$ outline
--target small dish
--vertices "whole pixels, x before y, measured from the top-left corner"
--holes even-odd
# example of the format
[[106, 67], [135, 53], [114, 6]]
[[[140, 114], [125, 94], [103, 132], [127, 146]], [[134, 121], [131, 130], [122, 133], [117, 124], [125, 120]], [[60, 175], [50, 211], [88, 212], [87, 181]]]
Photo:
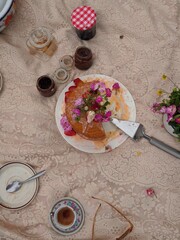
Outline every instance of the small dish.
[[15, 0], [1, 0], [0, 3], [0, 32], [5, 29], [11, 20], [15, 12]]
[[[61, 199], [52, 207], [49, 216], [50, 223], [53, 229], [57, 232], [62, 235], [67, 236], [74, 234], [80, 230], [84, 224], [85, 216], [84, 210], [81, 204], [75, 199], [69, 197], [65, 197]], [[67, 226], [60, 224], [57, 220], [57, 215], [60, 210], [64, 208], [67, 208], [71, 210], [72, 211], [74, 215], [74, 218], [73, 223]]]
[[164, 114], [163, 117], [163, 123], [164, 127], [169, 134], [177, 138], [179, 136], [173, 133], [174, 131], [174, 129], [168, 124], [167, 119], [167, 114]]
[[36, 173], [33, 168], [29, 165], [24, 163], [18, 162], [11, 162], [4, 165], [0, 168], [0, 181], [1, 185], [0, 192], [0, 205], [6, 208], [11, 209], [19, 209], [24, 207], [31, 203], [32, 201], [35, 197], [38, 191], [39, 184], [39, 180], [37, 179], [33, 181], [31, 181], [23, 185], [21, 189], [19, 191], [12, 193], [7, 192], [6, 190], [6, 186], [11, 182], [15, 180], [19, 180], [22, 181], [30, 177]]

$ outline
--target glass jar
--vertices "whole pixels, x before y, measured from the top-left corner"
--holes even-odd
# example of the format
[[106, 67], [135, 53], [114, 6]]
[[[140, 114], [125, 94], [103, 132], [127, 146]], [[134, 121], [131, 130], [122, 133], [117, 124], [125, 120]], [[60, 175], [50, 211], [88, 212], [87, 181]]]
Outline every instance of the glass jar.
[[74, 10], [71, 15], [71, 20], [72, 24], [76, 30], [76, 32], [79, 38], [83, 40], [89, 40], [95, 36], [96, 32], [96, 12], [89, 6], [81, 6], [75, 9]]
[[40, 27], [31, 32], [31, 33], [26, 43], [29, 49], [31, 54], [36, 54], [41, 56], [45, 55], [45, 58], [51, 57], [53, 55], [57, 48], [58, 47], [57, 44], [56, 40], [50, 31], [50, 30], [44, 27]]
[[86, 70], [91, 67], [93, 63], [93, 59], [92, 52], [89, 48], [82, 46], [84, 47], [80, 47], [76, 49], [75, 56], [75, 65], [78, 69], [82, 70]]
[[72, 56], [70, 55], [64, 55], [60, 60], [60, 66], [65, 69], [69, 71], [70, 70], [73, 68], [74, 60]]
[[57, 68], [53, 75], [53, 79], [58, 83], [64, 83], [68, 81], [70, 77], [70, 75], [68, 71], [66, 69], [62, 68], [58, 68], [58, 70]]
[[54, 81], [51, 77], [47, 75], [42, 75], [44, 76], [39, 77], [37, 81], [36, 86], [41, 95], [45, 97], [49, 97], [53, 95], [56, 91], [56, 89], [57, 89]]

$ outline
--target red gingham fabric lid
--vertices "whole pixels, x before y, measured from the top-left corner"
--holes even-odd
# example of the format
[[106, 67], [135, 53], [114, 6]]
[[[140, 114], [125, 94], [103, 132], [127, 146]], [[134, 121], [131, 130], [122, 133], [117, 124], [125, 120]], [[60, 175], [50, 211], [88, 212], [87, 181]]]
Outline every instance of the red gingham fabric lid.
[[74, 9], [74, 10], [71, 15], [71, 21], [74, 27], [80, 30], [87, 30], [92, 28], [96, 23], [96, 12], [89, 6], [81, 6]]

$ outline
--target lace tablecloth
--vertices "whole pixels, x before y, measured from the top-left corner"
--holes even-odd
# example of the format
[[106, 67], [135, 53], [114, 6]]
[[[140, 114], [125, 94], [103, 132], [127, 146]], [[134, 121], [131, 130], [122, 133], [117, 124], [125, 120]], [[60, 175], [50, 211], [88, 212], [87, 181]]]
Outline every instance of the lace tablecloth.
[[[109, 153], [99, 154], [90, 154], [81, 152], [68, 145], [59, 133], [55, 121], [55, 105], [64, 85], [59, 86], [55, 95], [50, 98], [44, 98], [40, 96], [36, 88], [36, 81], [39, 76], [48, 73], [52, 73], [59, 65], [59, 58], [66, 54], [73, 55], [77, 47], [83, 45], [92, 49], [95, 57], [93, 66], [88, 71], [81, 71], [74, 68], [71, 75], [71, 79], [88, 74], [98, 73], [110, 76], [122, 82], [132, 94], [137, 108], [137, 120], [143, 123], [148, 134], [158, 138], [178, 149], [180, 144], [162, 127], [162, 116], [151, 112], [150, 107], [157, 97], [156, 90], [163, 87], [167, 92], [172, 90], [172, 84], [167, 81], [162, 82], [161, 77], [163, 72], [178, 83], [180, 78], [180, 50], [179, 19], [180, 6], [178, 0], [113, 0], [109, 1], [101, 0], [92, 1], [56, 0], [49, 1], [17, 0], [17, 7], [15, 16], [9, 26], [0, 34], [0, 70], [4, 78], [4, 87], [0, 95], [0, 165], [10, 161], [17, 161], [29, 163], [38, 171], [47, 168], [47, 174], [40, 179], [40, 188], [37, 196], [31, 204], [24, 209], [14, 211], [0, 208], [0, 239], [30, 240], [34, 239], [43, 240], [60, 239], [91, 240], [92, 221], [99, 202], [90, 198], [92, 195], [100, 197], [119, 207], [134, 224], [133, 232], [126, 237], [127, 240], [180, 240], [180, 174], [180, 161], [160, 150], [152, 146], [144, 139], [136, 143], [128, 138], [121, 146]], [[85, 210], [85, 224], [79, 232], [69, 237], [60, 236], [50, 226], [48, 216], [51, 206], [63, 196], [68, 196], [76, 198], [81, 202]], [[54, 30], [58, 43], [58, 50], [47, 63], [29, 54], [26, 45], [26, 40], [33, 27], [44, 26]], [[89, 4], [97, 11], [97, 35], [89, 41], [83, 41], [79, 39], [71, 25], [70, 18], [72, 10], [78, 6]], [[95, 231], [96, 239], [103, 240], [115, 239], [115, 236], [121, 235], [126, 225], [125, 221], [121, 218], [110, 208], [102, 204], [102, 208], [98, 213]], [[145, 190], [150, 187], [155, 190], [157, 197], [148, 197]]]

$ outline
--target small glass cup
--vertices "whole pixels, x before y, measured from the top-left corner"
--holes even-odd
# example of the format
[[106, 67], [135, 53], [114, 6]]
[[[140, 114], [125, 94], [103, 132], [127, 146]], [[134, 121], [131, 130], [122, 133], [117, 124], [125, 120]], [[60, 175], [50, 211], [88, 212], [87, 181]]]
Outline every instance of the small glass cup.
[[47, 75], [42, 75], [44, 76], [39, 77], [37, 81], [36, 86], [41, 95], [45, 97], [49, 97], [53, 95], [56, 91], [56, 86], [54, 81], [51, 77]]
[[64, 55], [60, 60], [60, 66], [65, 69], [69, 71], [70, 70], [72, 69], [74, 62], [74, 60], [72, 56], [70, 55]]
[[55, 38], [52, 34], [50, 30], [44, 27], [40, 27], [32, 31], [26, 43], [29, 50], [31, 54], [34, 54], [44, 59], [44, 60], [48, 60], [54, 53], [58, 47], [57, 42]]
[[53, 79], [58, 83], [62, 84], [68, 81], [70, 76], [69, 72], [65, 69], [63, 68], [60, 68], [56, 69], [56, 70], [53, 75]]

